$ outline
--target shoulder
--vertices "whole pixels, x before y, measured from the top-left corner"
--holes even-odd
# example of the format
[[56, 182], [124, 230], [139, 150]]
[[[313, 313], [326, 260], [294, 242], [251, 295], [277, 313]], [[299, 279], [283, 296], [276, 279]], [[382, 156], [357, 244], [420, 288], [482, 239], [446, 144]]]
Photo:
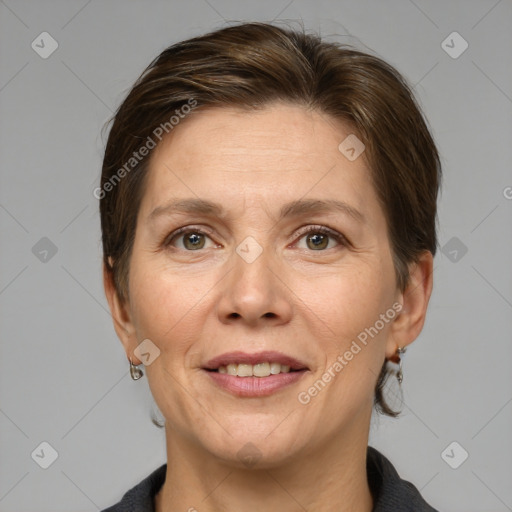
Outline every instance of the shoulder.
[[411, 483], [405, 480], [401, 479], [396, 470], [389, 460], [381, 453], [373, 447], [368, 446], [367, 453], [367, 472], [369, 485], [374, 499], [374, 507], [373, 512], [438, 512], [425, 501], [416, 487]]
[[116, 504], [102, 511], [103, 512], [154, 512], [154, 497], [158, 492], [162, 486], [165, 480], [167, 464], [163, 464], [134, 487], [125, 493], [120, 501]]

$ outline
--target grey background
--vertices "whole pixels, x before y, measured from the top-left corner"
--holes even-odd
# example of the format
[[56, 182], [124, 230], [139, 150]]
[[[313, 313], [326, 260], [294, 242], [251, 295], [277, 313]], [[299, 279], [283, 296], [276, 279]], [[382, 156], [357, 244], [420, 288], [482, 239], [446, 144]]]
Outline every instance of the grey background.
[[[411, 82], [429, 120], [442, 155], [445, 179], [440, 204], [440, 243], [445, 249], [435, 257], [435, 284], [425, 328], [404, 358], [404, 411], [400, 419], [373, 418], [370, 442], [389, 457], [401, 475], [415, 484], [430, 503], [441, 511], [512, 511], [512, 381], [511, 377], [512, 239], [512, 143], [512, 4], [510, 0], [452, 1], [330, 1], [280, 0], [254, 2], [229, 0], [153, 1], [0, 1], [0, 150], [1, 160], [0, 221], [2, 236], [0, 266], [1, 355], [0, 360], [0, 511], [94, 511], [115, 503], [125, 492], [166, 460], [164, 436], [150, 421], [150, 413], [157, 410], [145, 380], [131, 381], [125, 355], [113, 329], [102, 287], [99, 214], [93, 190], [98, 184], [103, 145], [100, 129], [148, 62], [169, 44], [225, 25], [233, 20], [303, 20], [306, 28], [372, 51], [398, 68]], [[45, 60], [30, 45], [45, 30], [58, 42], [58, 49]], [[455, 30], [470, 44], [458, 58], [452, 58], [440, 44]], [[59, 457], [45, 470], [30, 455], [40, 453], [43, 440], [52, 445]], [[460, 444], [449, 455], [453, 464], [467, 451], [470, 457], [455, 470], [440, 455], [453, 440]], [[457, 51], [462, 41], [448, 42]]]

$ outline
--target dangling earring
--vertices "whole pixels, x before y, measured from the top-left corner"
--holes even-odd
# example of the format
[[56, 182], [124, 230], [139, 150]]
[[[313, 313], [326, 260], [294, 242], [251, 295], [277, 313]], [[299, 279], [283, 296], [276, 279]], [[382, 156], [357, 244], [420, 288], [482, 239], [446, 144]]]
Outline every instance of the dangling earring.
[[399, 368], [396, 375], [399, 385], [401, 386], [403, 380], [402, 361], [401, 355], [405, 353], [407, 348], [403, 347], [405, 348], [398, 347], [397, 349], [397, 353], [398, 361]]
[[134, 365], [131, 359], [132, 358], [129, 358], [130, 364], [130, 375], [133, 380], [137, 380], [141, 378], [143, 375], [143, 373], [141, 369]]

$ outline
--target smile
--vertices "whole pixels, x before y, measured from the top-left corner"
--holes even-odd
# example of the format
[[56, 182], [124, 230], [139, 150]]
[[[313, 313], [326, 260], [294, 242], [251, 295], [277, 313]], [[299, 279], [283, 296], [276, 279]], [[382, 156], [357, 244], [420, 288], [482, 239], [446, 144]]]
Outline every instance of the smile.
[[259, 397], [268, 396], [300, 380], [309, 370], [305, 363], [289, 355], [274, 351], [264, 351], [250, 354], [240, 351], [235, 351], [222, 354], [210, 360], [203, 365], [202, 369], [214, 385], [236, 396], [243, 397]]
[[289, 365], [285, 365], [278, 362], [263, 362], [252, 365], [243, 363], [235, 364], [230, 364], [226, 366], [221, 366], [217, 369], [218, 373], [241, 377], [256, 377], [261, 378], [282, 373], [289, 373], [291, 370]]

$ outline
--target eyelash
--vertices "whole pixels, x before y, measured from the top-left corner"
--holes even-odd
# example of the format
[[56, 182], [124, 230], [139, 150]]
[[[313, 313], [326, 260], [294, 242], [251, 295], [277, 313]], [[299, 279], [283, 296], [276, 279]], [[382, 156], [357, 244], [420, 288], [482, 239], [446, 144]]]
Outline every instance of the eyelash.
[[[172, 242], [180, 235], [191, 233], [195, 233], [209, 236], [213, 233], [210, 231], [208, 231], [203, 228], [196, 228], [193, 226], [188, 226], [186, 227], [180, 228], [173, 232], [168, 236], [164, 239], [163, 244], [165, 246], [171, 246]], [[193, 250], [188, 252], [194, 252]]]
[[[299, 231], [298, 236], [298, 240], [311, 233], [318, 233], [326, 235], [335, 240], [338, 244], [343, 245], [348, 245], [348, 240], [340, 233], [325, 226], [312, 225], [307, 227], [307, 228]], [[318, 252], [323, 252], [321, 251], [315, 251]]]
[[[342, 246], [347, 246], [349, 243], [345, 236], [340, 233], [325, 226], [316, 225], [312, 225], [298, 232], [298, 240], [299, 240], [310, 233], [318, 233], [329, 236]], [[163, 245], [167, 247], [172, 245], [172, 243], [178, 236], [190, 233], [195, 233], [209, 236], [213, 233], [203, 228], [196, 228], [193, 226], [186, 226], [188, 227], [179, 228], [164, 239]], [[315, 251], [319, 253], [323, 251]], [[186, 251], [189, 252], [196, 252], [194, 251]]]

